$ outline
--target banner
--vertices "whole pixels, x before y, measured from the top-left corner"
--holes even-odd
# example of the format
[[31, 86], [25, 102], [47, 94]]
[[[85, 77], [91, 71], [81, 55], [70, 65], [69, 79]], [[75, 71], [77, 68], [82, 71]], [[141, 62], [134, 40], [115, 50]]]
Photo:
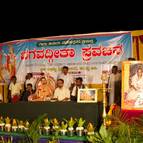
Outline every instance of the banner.
[[26, 73], [32, 72], [35, 77], [39, 76], [41, 72], [49, 74], [56, 79], [58, 74], [61, 72], [61, 67], [65, 66], [69, 66], [69, 72], [75, 77], [83, 77], [84, 83], [89, 84], [101, 84], [101, 75], [100, 77], [102, 71], [109, 71], [112, 65], [119, 65], [121, 61], [126, 60], [127, 58], [132, 56], [131, 36], [131, 32], [113, 32], [111, 33], [99, 33], [76, 35], [58, 36], [42, 38], [33, 39], [19, 40], [3, 43], [0, 44], [0, 66], [1, 70], [0, 75], [1, 80], [7, 81], [11, 76], [16, 74], [17, 78], [19, 82], [24, 82]]

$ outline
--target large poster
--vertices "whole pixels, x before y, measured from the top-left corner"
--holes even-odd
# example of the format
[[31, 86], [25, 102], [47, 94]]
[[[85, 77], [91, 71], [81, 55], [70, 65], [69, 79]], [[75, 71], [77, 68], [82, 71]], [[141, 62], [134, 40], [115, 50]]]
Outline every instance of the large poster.
[[142, 110], [143, 108], [143, 62], [139, 61], [125, 61], [127, 62], [123, 62], [122, 75], [122, 109], [137, 110]]
[[100, 75], [102, 71], [108, 71], [112, 65], [118, 65], [121, 61], [125, 60], [132, 55], [131, 36], [131, 32], [113, 32], [111, 33], [99, 33], [78, 35], [62, 36], [58, 36], [42, 38], [22, 40], [13, 41], [0, 44], [1, 71], [0, 75], [2, 80], [3, 78], [6, 82], [12, 75], [16, 74], [19, 82], [24, 82], [26, 73], [32, 72], [35, 77], [39, 75], [42, 72], [49, 74], [56, 79], [57, 75], [61, 70], [61, 66], [69, 66], [69, 72], [75, 77], [81, 76], [84, 80], [84, 83], [91, 84], [101, 84], [101, 77]]

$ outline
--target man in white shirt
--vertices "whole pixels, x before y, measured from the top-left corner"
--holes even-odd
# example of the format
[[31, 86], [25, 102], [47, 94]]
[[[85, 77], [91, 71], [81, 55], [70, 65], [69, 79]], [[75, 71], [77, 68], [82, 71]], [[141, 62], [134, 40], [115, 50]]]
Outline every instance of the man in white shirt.
[[35, 90], [35, 86], [36, 80], [37, 79], [33, 78], [33, 74], [32, 73], [28, 73], [26, 76], [25, 87], [26, 89], [28, 84], [32, 84], [32, 89]]
[[69, 70], [67, 66], [64, 66], [62, 69], [62, 73], [58, 75], [57, 79], [63, 79], [64, 81], [64, 86], [68, 88], [68, 90], [71, 86], [73, 82], [73, 77], [68, 73], [68, 69]]
[[64, 80], [62, 79], [58, 79], [57, 82], [57, 87], [54, 93], [54, 97], [53, 98], [59, 101], [66, 101], [70, 100], [70, 90], [68, 88], [64, 87]]
[[119, 105], [122, 103], [120, 103], [121, 101], [121, 73], [118, 72], [118, 68], [117, 66], [113, 66], [112, 69], [112, 73], [110, 75], [108, 83], [109, 93], [110, 91], [109, 100], [109, 105], [111, 105], [115, 103]]
[[78, 77], [77, 79], [76, 77], [76, 82], [74, 87], [72, 88], [71, 93], [71, 100], [76, 101], [77, 101], [78, 90], [80, 89], [84, 89], [85, 87], [86, 86], [82, 83], [83, 81], [84, 80], [80, 77]]
[[13, 102], [16, 102], [20, 100], [20, 96], [21, 92], [22, 89], [21, 84], [16, 82], [17, 79], [16, 76], [12, 76], [10, 85], [9, 86], [9, 94], [11, 98], [12, 103]]

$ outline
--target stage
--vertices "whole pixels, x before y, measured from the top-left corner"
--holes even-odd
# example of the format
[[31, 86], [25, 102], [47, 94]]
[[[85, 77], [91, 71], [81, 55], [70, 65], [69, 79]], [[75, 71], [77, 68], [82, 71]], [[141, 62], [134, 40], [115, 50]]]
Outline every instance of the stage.
[[65, 118], [68, 119], [71, 117], [78, 118], [82, 117], [83, 118], [88, 122], [92, 122], [93, 123], [97, 126], [99, 126], [101, 122], [102, 114], [102, 104], [101, 102], [95, 103], [78, 103], [70, 101], [68, 102], [48, 102], [44, 101], [46, 102], [27, 102], [9, 103], [1, 103], [0, 106], [0, 116], [20, 119], [23, 120], [33, 120], [39, 116], [45, 113], [47, 113], [49, 119], [54, 118], [58, 118], [56, 119], [61, 120]]

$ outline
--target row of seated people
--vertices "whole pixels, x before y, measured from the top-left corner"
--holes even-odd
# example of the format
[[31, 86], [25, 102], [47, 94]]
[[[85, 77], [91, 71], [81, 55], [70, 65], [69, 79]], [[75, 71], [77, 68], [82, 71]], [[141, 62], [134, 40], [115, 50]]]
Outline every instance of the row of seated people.
[[[73, 84], [71, 84], [70, 88], [68, 88], [65, 86], [64, 85], [64, 80], [62, 79], [57, 79], [57, 81], [55, 81], [52, 77], [43, 75], [37, 81], [34, 87], [31, 81], [31, 83], [26, 80], [24, 85], [25, 85], [24, 91], [22, 93], [21, 91], [23, 90], [21, 86], [17, 81], [17, 80], [16, 76], [13, 76], [11, 80], [11, 82], [9, 86], [9, 96], [10, 102], [24, 101], [49, 101], [53, 100], [62, 101], [69, 101], [71, 100], [76, 101], [77, 99], [78, 89], [81, 88], [85, 88], [85, 87], [82, 82], [83, 82], [83, 79], [80, 77], [76, 78], [75, 83]], [[29, 79], [29, 76], [32, 76], [30, 72], [27, 76]], [[34, 79], [30, 79], [34, 81], [33, 83], [35, 82]]]

